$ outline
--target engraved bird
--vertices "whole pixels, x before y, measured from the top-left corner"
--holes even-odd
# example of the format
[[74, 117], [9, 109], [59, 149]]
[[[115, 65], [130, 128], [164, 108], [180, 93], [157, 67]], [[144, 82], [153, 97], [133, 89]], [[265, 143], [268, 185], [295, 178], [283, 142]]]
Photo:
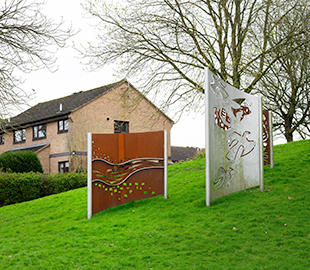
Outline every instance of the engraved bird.
[[234, 170], [230, 167], [228, 167], [226, 171], [223, 167], [220, 167], [217, 172], [213, 179], [214, 189], [218, 189], [224, 186], [229, 186], [230, 183], [232, 179], [231, 172]]

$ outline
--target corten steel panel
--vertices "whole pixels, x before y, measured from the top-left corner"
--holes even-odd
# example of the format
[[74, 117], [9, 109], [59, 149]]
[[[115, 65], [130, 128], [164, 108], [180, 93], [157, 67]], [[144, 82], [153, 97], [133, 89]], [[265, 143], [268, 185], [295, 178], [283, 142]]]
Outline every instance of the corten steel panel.
[[158, 167], [163, 168], [163, 160], [154, 160], [132, 159], [123, 163], [115, 164], [108, 163], [107, 161], [100, 159], [94, 159], [92, 162], [92, 177], [93, 181], [100, 181], [105, 183], [111, 186], [115, 186], [120, 184], [127, 180], [130, 176], [142, 170], [147, 169], [156, 168]]
[[94, 214], [106, 209], [123, 204], [128, 203], [134, 200], [139, 200], [156, 196], [163, 194], [164, 185], [163, 178], [163, 169], [153, 169], [151, 170], [145, 170], [140, 172], [133, 175], [125, 182], [123, 184], [112, 187], [107, 185], [105, 185], [100, 182], [93, 182], [92, 187], [93, 192], [92, 203], [92, 213]]
[[126, 145], [125, 152], [126, 158], [131, 159], [147, 157], [162, 158], [164, 157], [164, 134], [162, 130], [157, 132], [134, 133], [124, 134], [125, 144]]
[[144, 158], [148, 157], [155, 158], [163, 158], [164, 154], [164, 134], [162, 130], [157, 132], [134, 133], [108, 134], [92, 134], [93, 138], [92, 151], [92, 155], [93, 159], [100, 158], [116, 164], [119, 163], [124, 162], [124, 159], [129, 160], [139, 158]]
[[270, 141], [270, 136], [269, 117], [269, 113], [267, 110], [263, 110], [263, 155], [264, 165], [269, 165], [271, 160], [270, 159], [271, 155], [270, 150], [271, 152]]
[[106, 160], [112, 163], [118, 163], [118, 134], [92, 134], [92, 159], [99, 158]]
[[164, 131], [158, 132], [137, 133], [119, 134], [92, 134], [92, 213], [94, 214], [108, 208], [127, 203], [133, 200], [139, 200], [163, 194], [164, 192], [164, 168], [163, 164], [164, 152]]

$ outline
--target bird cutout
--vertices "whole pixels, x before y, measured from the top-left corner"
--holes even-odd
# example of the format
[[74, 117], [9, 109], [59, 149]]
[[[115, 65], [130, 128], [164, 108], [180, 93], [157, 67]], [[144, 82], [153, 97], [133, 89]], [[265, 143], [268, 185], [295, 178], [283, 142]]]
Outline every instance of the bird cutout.
[[228, 136], [229, 147], [230, 149], [226, 155], [227, 160], [235, 160], [235, 159], [243, 157], [251, 153], [254, 149], [256, 145], [255, 141], [254, 140], [250, 140], [247, 138], [250, 133], [250, 131], [245, 131], [241, 136], [238, 132], [234, 132]]
[[244, 106], [239, 106], [241, 107], [236, 109], [232, 107], [231, 108], [234, 116], [237, 117], [237, 114], [241, 112], [241, 116], [240, 121], [242, 121], [247, 114], [248, 116], [251, 112], [249, 108], [250, 107]]
[[230, 122], [231, 122], [229, 117], [225, 109], [224, 108], [220, 108], [219, 111], [215, 106], [214, 108], [215, 112], [214, 115], [216, 124], [223, 130], [227, 130], [231, 128]]
[[229, 186], [232, 179], [231, 173], [233, 170], [233, 168], [229, 167], [228, 167], [226, 171], [223, 167], [220, 167], [217, 172], [213, 179], [214, 189], [218, 189], [224, 186]]
[[213, 82], [210, 83], [210, 86], [212, 91], [216, 96], [220, 96], [224, 99], [227, 99], [229, 96], [225, 89], [225, 84], [221, 79], [216, 76], [215, 77], [212, 73]]

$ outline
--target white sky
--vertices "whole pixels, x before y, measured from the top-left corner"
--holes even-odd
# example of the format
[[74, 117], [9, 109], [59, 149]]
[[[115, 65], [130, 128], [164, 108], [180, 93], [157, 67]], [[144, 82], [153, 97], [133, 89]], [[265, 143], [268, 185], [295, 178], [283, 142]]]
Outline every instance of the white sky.
[[[89, 25], [91, 22], [83, 18], [82, 13], [85, 13], [80, 3], [85, 3], [85, 0], [46, 0], [44, 12], [49, 17], [58, 21], [62, 18], [67, 21], [68, 25], [72, 23], [73, 28], [80, 31], [77, 35], [71, 38], [67, 43], [67, 48], [59, 49], [57, 53], [58, 61], [58, 70], [54, 73], [44, 70], [37, 71], [30, 74], [21, 74], [26, 80], [22, 88], [31, 94], [33, 88], [36, 94], [34, 99], [30, 103], [31, 106], [39, 103], [69, 95], [75, 92], [88, 90], [120, 80], [121, 78], [115, 77], [112, 66], [104, 67], [98, 72], [88, 72], [84, 71], [85, 66], [80, 63], [81, 60], [77, 58], [77, 51], [72, 48], [73, 41], [77, 45], [82, 44], [95, 39], [97, 31]], [[171, 134], [171, 144], [174, 146], [190, 146], [203, 148], [205, 145], [205, 124], [204, 115], [193, 113], [189, 115], [183, 115], [180, 121], [173, 126]], [[276, 144], [281, 143], [285, 143], [285, 140], [275, 140]], [[172, 119], [174, 115], [169, 115]]]
[[[82, 43], [84, 44], [88, 41], [94, 40], [96, 36], [95, 30], [89, 25], [91, 22], [83, 18], [84, 9], [80, 6], [83, 0], [47, 0], [45, 5], [44, 12], [49, 17], [58, 21], [62, 18], [68, 22], [68, 26], [71, 22], [74, 29], [81, 29], [81, 31], [67, 42], [68, 47], [63, 49], [59, 49], [57, 53], [58, 61], [58, 69], [54, 74], [46, 70], [42, 70], [22, 75], [26, 81], [22, 86], [25, 91], [32, 93], [34, 88], [36, 94], [34, 99], [30, 103], [31, 106], [39, 103], [69, 95], [75, 92], [88, 90], [123, 79], [115, 76], [113, 71], [113, 67], [106, 67], [97, 72], [87, 72], [83, 70], [84, 66], [80, 63], [81, 60], [77, 58], [77, 53], [72, 47], [73, 40], [77, 46]], [[190, 146], [203, 148], [205, 144], [204, 140], [204, 115], [200, 114], [184, 115], [179, 122], [174, 125], [171, 134], [171, 144], [174, 146]], [[172, 118], [174, 115], [168, 115]]]

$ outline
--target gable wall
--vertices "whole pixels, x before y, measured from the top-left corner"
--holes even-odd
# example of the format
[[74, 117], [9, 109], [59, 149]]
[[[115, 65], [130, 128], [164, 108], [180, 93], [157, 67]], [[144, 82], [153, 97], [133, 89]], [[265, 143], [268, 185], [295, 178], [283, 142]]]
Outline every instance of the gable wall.
[[[0, 145], [0, 154], [5, 152], [11, 149], [29, 146], [35, 145], [43, 143], [51, 143], [47, 150], [42, 153], [39, 152], [37, 153], [43, 167], [45, 173], [58, 173], [58, 160], [61, 161], [69, 160], [68, 156], [57, 157], [57, 155], [61, 155], [69, 151], [68, 144], [68, 140], [67, 139], [68, 133], [62, 133], [58, 134], [58, 122], [54, 121], [46, 124], [47, 135], [45, 139], [33, 140], [33, 127], [26, 127], [26, 141], [21, 143], [13, 144], [13, 136], [14, 132], [12, 131], [4, 134], [4, 144]], [[51, 168], [49, 164], [51, 159], [55, 159], [57, 164]], [[56, 156], [55, 158], [50, 158], [50, 154]], [[70, 120], [69, 122], [69, 131], [70, 129]]]
[[[40, 152], [37, 153], [43, 167], [45, 173], [58, 173], [58, 162], [62, 162], [69, 161], [70, 171], [74, 171], [78, 168], [82, 167], [86, 171], [87, 165], [86, 161], [87, 141], [87, 132], [98, 133], [114, 133], [114, 120], [125, 121], [129, 121], [129, 133], [151, 131], [168, 130], [170, 135], [170, 131], [172, 127], [172, 122], [165, 116], [161, 113], [136, 90], [132, 89], [128, 91], [127, 82], [117, 88], [109, 91], [82, 107], [73, 112], [69, 116], [69, 132], [58, 134], [57, 121], [47, 123], [47, 138], [33, 141], [33, 134], [32, 127], [26, 128], [26, 142], [17, 144], [13, 144], [13, 132], [4, 135], [5, 144], [0, 145], [0, 154], [14, 148], [34, 145], [49, 142], [50, 146]], [[169, 151], [168, 155], [171, 156], [170, 143], [169, 144]], [[73, 150], [77, 153], [74, 155], [70, 154]]]
[[[70, 116], [72, 123], [72, 127], [68, 139], [68, 143], [70, 151], [82, 152], [86, 153], [87, 147], [87, 133], [114, 133], [114, 120], [129, 121], [129, 133], [138, 132], [157, 131], [166, 129], [170, 132], [172, 125], [171, 121], [160, 112], [144, 98], [141, 99], [141, 95], [134, 89], [127, 90], [127, 84], [125, 83], [116, 89], [111, 90], [100, 97], [74, 112]], [[81, 166], [86, 169], [86, 156], [77, 155], [72, 159], [72, 163], [75, 168]], [[169, 157], [170, 155], [170, 143], [169, 145]]]
[[44, 173], [50, 174], [50, 164], [49, 160], [50, 152], [50, 145], [47, 145], [49, 146], [43, 148], [43, 149], [36, 152], [39, 159], [41, 163]]

